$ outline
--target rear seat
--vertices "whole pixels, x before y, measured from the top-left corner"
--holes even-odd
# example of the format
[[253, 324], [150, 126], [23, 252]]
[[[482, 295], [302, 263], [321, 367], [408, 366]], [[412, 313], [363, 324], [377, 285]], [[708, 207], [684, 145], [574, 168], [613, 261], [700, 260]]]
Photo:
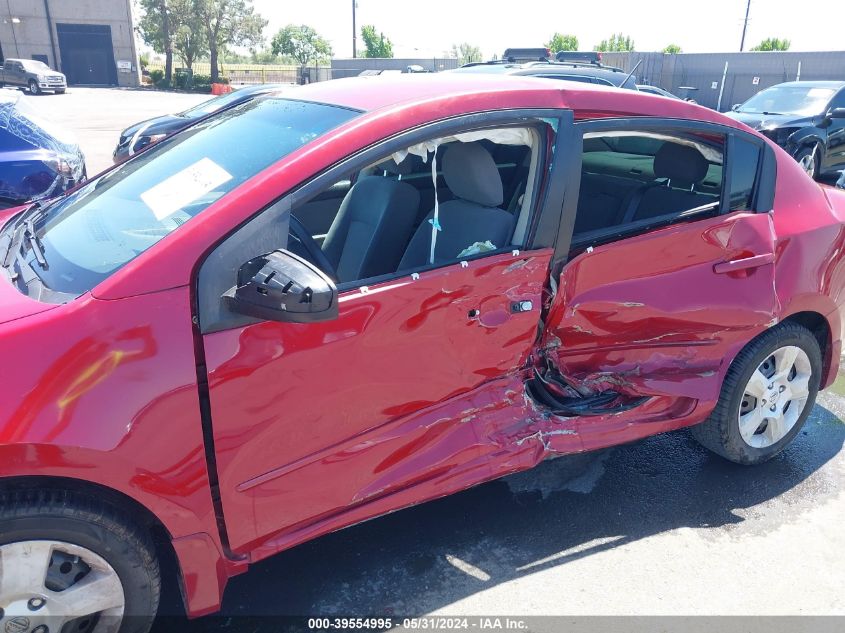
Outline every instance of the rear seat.
[[718, 196], [694, 191], [707, 175], [709, 163], [696, 148], [666, 141], [656, 155], [654, 161], [655, 182], [646, 184], [638, 180], [586, 172], [582, 172], [579, 200], [574, 230], [574, 235], [578, 235], [619, 225], [703, 206], [718, 200]]
[[640, 181], [618, 177], [582, 172], [580, 192], [574, 232], [576, 235], [610, 227], [621, 223], [630, 201], [641, 185]]

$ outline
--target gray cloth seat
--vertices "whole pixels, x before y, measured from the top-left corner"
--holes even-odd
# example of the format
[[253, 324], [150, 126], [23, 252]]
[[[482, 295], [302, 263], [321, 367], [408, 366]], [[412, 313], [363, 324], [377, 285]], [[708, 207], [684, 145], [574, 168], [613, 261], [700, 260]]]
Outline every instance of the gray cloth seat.
[[[322, 250], [335, 268], [339, 282], [349, 282], [395, 272], [412, 232], [419, 207], [419, 191], [408, 183], [381, 176], [366, 176], [358, 180], [345, 197], [323, 243]], [[403, 171], [391, 162], [390, 166], [384, 165], [385, 169], [394, 173]]]
[[708, 173], [709, 163], [699, 150], [693, 147], [670, 142], [665, 142], [654, 156], [654, 173], [657, 178], [666, 178], [667, 182], [658, 186], [650, 186], [644, 190], [636, 205], [632, 219], [636, 221], [691, 209], [716, 201], [718, 197], [710, 194], [698, 193], [693, 189], [702, 182]]
[[[498, 207], [503, 204], [503, 185], [498, 169], [490, 153], [478, 143], [458, 143], [449, 146], [444, 154], [442, 173], [447, 186], [456, 199], [439, 204], [439, 222], [442, 230], [438, 232], [433, 263], [440, 264], [458, 260], [459, 253], [477, 242], [490, 241], [497, 248], [509, 246], [514, 228], [514, 215]], [[434, 216], [433, 209], [417, 229], [400, 262], [399, 271], [426, 266], [429, 262], [433, 226], [429, 222]]]

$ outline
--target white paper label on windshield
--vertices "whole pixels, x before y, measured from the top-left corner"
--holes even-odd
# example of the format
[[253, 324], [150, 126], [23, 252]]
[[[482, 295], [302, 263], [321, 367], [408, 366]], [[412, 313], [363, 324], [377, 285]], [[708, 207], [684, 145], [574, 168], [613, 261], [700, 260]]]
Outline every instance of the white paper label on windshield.
[[144, 203], [151, 209], [157, 220], [161, 221], [179, 210], [195, 201], [231, 179], [232, 175], [209, 158], [204, 158], [163, 181], [140, 195]]

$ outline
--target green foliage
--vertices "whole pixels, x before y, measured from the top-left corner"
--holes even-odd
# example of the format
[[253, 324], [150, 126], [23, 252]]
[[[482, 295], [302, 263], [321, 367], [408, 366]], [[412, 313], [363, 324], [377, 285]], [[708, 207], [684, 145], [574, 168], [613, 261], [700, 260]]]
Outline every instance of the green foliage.
[[569, 34], [564, 34], [557, 32], [555, 32], [549, 41], [544, 45], [554, 53], [561, 51], [577, 51], [579, 47], [579, 42], [577, 36]]
[[139, 62], [142, 69], [147, 68], [150, 63], [150, 57], [149, 53], [145, 52], [140, 54], [139, 58]]
[[753, 51], [785, 51], [789, 50], [791, 44], [790, 40], [770, 37], [764, 40], [759, 44], [749, 50]]
[[150, 79], [154, 86], [158, 86], [162, 81], [164, 77], [164, 71], [160, 69], [153, 69], [150, 73]]
[[392, 42], [381, 32], [377, 33], [375, 25], [365, 25], [361, 27], [361, 35], [365, 45], [365, 57], [370, 58], [393, 58]]
[[279, 30], [272, 40], [271, 45], [271, 53], [275, 56], [284, 56], [294, 59], [302, 66], [306, 66], [312, 61], [324, 61], [332, 56], [332, 49], [327, 40], [318, 34], [316, 30], [307, 25], [296, 25], [290, 24]]
[[478, 47], [468, 43], [463, 43], [458, 45], [453, 45], [451, 51], [451, 56], [458, 59], [460, 66], [469, 63], [482, 61], [482, 56], [481, 49]]
[[208, 50], [208, 42], [203, 24], [195, 10], [195, 0], [168, 0], [168, 6], [171, 13], [174, 51], [188, 68], [192, 68], [193, 63], [200, 57], [206, 54]]
[[263, 30], [268, 22], [253, 10], [252, 0], [192, 0], [197, 19], [203, 27], [208, 44], [212, 82], [219, 78], [218, 55], [229, 46], [257, 46], [263, 41]]
[[677, 54], [682, 53], [682, 49], [679, 45], [675, 44], [669, 44], [664, 48], [662, 52], [666, 54]]
[[164, 53], [167, 46], [166, 38], [170, 34], [165, 34], [165, 23], [166, 3], [162, 0], [140, 0], [139, 5], [143, 12], [137, 26], [137, 30], [144, 42], [152, 48], [156, 53]]
[[627, 36], [621, 33], [614, 33], [609, 39], [603, 40], [596, 46], [594, 48], [595, 51], [610, 52], [630, 52], [634, 51], [634, 42], [630, 36]]

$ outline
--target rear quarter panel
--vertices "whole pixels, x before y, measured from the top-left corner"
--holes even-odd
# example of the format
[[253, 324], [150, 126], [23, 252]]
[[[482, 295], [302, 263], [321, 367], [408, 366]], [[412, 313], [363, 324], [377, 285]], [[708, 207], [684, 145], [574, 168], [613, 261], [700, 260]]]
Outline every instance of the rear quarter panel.
[[841, 348], [843, 319], [842, 312], [845, 301], [845, 259], [843, 255], [845, 244], [845, 194], [814, 182], [786, 152], [777, 148], [778, 172], [773, 218], [777, 240], [775, 251], [776, 263], [775, 290], [781, 305], [780, 320], [802, 312], [814, 312], [824, 316], [830, 328], [831, 335], [824, 363], [823, 388], [835, 380]]

